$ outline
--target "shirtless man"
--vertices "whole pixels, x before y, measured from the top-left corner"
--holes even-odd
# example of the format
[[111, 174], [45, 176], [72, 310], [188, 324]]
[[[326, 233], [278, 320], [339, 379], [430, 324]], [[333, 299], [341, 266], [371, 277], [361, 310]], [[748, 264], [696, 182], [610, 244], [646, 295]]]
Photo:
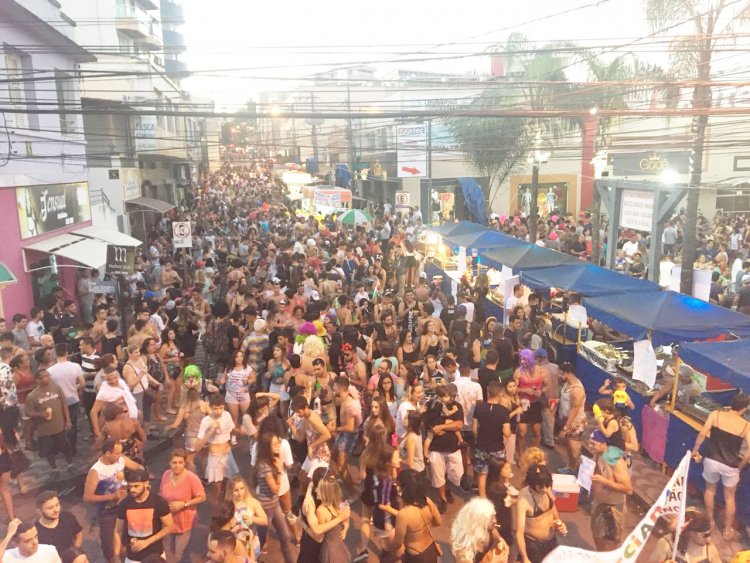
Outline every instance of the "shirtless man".
[[107, 331], [106, 326], [107, 316], [108, 310], [106, 305], [100, 305], [96, 307], [94, 320], [90, 335], [96, 347], [98, 345]]
[[230, 413], [225, 410], [225, 403], [223, 395], [217, 394], [211, 396], [209, 402], [211, 413], [203, 418], [200, 425], [194, 451], [199, 452], [208, 444], [209, 448], [206, 466], [206, 479], [209, 484], [218, 483], [218, 498], [223, 498], [225, 491], [227, 480], [240, 473], [231, 450], [231, 436], [235, 429], [235, 423]]
[[342, 479], [348, 483], [352, 482], [347, 462], [347, 458], [351, 456], [359, 436], [359, 426], [362, 421], [362, 413], [359, 400], [352, 395], [348, 378], [344, 376], [335, 377], [335, 391], [340, 410], [340, 426], [336, 427], [337, 470]]
[[[595, 544], [598, 551], [607, 551], [616, 549], [623, 542], [623, 537], [606, 537], [602, 534], [602, 530], [615, 528], [623, 531], [627, 496], [633, 494], [633, 489], [626, 462], [621, 456], [612, 467], [600, 458], [607, 448], [607, 439], [600, 431], [594, 431], [589, 442], [589, 449], [593, 454], [596, 466], [592, 481], [591, 495], [592, 499], [591, 527]], [[618, 526], [611, 526], [614, 522]]]
[[329, 467], [331, 457], [328, 442], [331, 438], [331, 434], [322, 421], [319, 415], [310, 408], [310, 404], [304, 396], [298, 395], [292, 400], [291, 408], [294, 414], [288, 419], [287, 423], [295, 438], [301, 442], [307, 439], [307, 457], [301, 468], [310, 477], [317, 467]]

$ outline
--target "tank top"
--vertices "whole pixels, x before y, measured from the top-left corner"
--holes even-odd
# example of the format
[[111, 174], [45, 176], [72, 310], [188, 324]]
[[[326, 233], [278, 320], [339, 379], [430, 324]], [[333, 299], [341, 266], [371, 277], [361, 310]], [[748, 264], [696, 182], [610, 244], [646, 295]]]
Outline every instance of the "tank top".
[[416, 434], [410, 433], [399, 443], [400, 452], [403, 459], [407, 460], [406, 445], [406, 439], [410, 434], [415, 438], [414, 443], [415, 444], [414, 451], [413, 469], [419, 472], [424, 471], [425, 467], [423, 452], [423, 443], [421, 438], [422, 437]]
[[[624, 451], [625, 449], [625, 441], [622, 433], [622, 429], [618, 420], [618, 430], [613, 433], [607, 440], [607, 445], [616, 447]], [[604, 421], [605, 429], [609, 424], [615, 417], [610, 417]]]
[[[121, 485], [124, 478], [124, 460], [121, 456], [115, 464], [105, 464], [99, 459], [91, 468], [98, 474], [99, 480], [96, 486], [95, 494], [100, 495], [105, 495], [114, 493]], [[97, 508], [100, 513], [111, 513], [116, 512], [119, 500], [109, 501], [97, 503]]]
[[[521, 369], [519, 377], [518, 387], [519, 389], [518, 394], [522, 399], [528, 399], [531, 404], [539, 400], [539, 398], [522, 392], [520, 388], [525, 387], [527, 388], [532, 387], [541, 390], [543, 379], [541, 371], [535, 369], [530, 373]], [[533, 373], [537, 373], [537, 377], [533, 377]]]
[[718, 427], [720, 413], [717, 413], [716, 423], [711, 429], [707, 442], [706, 457], [733, 468], [738, 468], [742, 458], [740, 454], [745, 435], [747, 431], [748, 424], [746, 423], [740, 435], [736, 435], [726, 431]]
[[185, 422], [185, 438], [186, 440], [197, 438], [201, 422], [205, 415], [199, 406], [195, 406], [187, 416]]

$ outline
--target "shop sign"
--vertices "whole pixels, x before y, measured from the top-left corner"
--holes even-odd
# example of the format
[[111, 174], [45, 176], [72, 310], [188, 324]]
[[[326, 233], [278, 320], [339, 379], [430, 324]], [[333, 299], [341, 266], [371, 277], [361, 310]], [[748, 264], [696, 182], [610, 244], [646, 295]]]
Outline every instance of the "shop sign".
[[109, 244], [107, 247], [106, 272], [111, 275], [133, 275], [135, 269], [134, 265], [135, 259], [135, 248], [126, 246], [114, 245]]
[[406, 177], [425, 177], [427, 174], [427, 124], [404, 124], [395, 126], [398, 151], [397, 154], [397, 177], [401, 178]]
[[688, 174], [690, 166], [690, 151], [680, 152], [642, 152], [622, 154], [613, 154], [613, 175], [618, 176], [660, 176], [666, 171], [679, 174]]
[[120, 175], [123, 187], [123, 200], [128, 201], [137, 198], [141, 196], [140, 176], [139, 169], [122, 169]]
[[173, 244], [174, 248], [192, 248], [192, 240], [191, 223], [189, 222], [175, 222], [172, 224], [173, 236]]
[[16, 188], [17, 208], [21, 235], [21, 239], [30, 238], [65, 227], [91, 220], [88, 182], [58, 184], [22, 187]]
[[627, 228], [647, 232], [651, 232], [653, 217], [654, 193], [631, 190], [623, 190], [622, 195], [620, 227]]
[[89, 289], [91, 293], [98, 294], [115, 294], [117, 291], [117, 282], [114, 280], [107, 281], [103, 281], [89, 282]]
[[136, 152], [147, 151], [151, 151], [157, 149], [157, 117], [152, 115], [141, 115], [135, 117], [134, 130], [135, 148]]
[[395, 206], [396, 210], [408, 210], [410, 206], [410, 192], [396, 192], [395, 197]]

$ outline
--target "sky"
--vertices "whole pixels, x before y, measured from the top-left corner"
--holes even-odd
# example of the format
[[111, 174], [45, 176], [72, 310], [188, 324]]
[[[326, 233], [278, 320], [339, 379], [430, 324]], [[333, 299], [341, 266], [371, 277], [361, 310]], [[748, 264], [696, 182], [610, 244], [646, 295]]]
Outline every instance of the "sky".
[[[482, 54], [491, 45], [504, 43], [511, 32], [524, 32], [531, 41], [543, 44], [549, 41], [574, 41], [583, 45], [608, 49], [629, 44], [650, 34], [641, 0], [464, 0], [448, 3], [423, 0], [381, 0], [371, 3], [334, 0], [276, 2], [253, 0], [182, 0], [186, 19], [181, 31], [186, 35], [187, 51], [183, 56], [193, 74], [182, 86], [196, 96], [214, 99], [219, 110], [237, 109], [260, 92], [294, 89], [313, 73], [360, 64], [370, 64], [381, 70], [401, 68], [457, 73], [489, 71], [489, 58]], [[659, 58], [664, 55], [642, 52], [642, 56]], [[654, 49], [635, 45], [634, 50]]]

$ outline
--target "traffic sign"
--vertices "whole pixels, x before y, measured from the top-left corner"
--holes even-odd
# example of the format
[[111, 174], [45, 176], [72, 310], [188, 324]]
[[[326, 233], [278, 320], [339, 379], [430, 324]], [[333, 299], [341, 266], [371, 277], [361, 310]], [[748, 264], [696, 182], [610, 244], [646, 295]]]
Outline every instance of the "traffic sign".
[[172, 224], [173, 236], [173, 244], [174, 248], [192, 248], [192, 241], [191, 222], [175, 222]]
[[396, 192], [395, 197], [395, 208], [398, 210], [407, 210], [410, 206], [410, 192]]
[[427, 124], [401, 124], [395, 126], [398, 151], [397, 158], [397, 177], [401, 178], [408, 177], [425, 177], [427, 174]]

